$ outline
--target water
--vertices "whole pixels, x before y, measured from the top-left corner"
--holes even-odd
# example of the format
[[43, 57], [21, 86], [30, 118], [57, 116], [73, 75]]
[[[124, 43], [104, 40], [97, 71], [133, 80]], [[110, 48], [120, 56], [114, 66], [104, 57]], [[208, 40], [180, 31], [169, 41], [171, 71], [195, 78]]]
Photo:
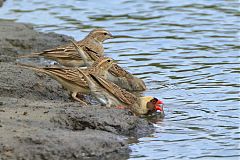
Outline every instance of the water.
[[106, 55], [118, 60], [121, 65], [145, 81], [149, 89], [144, 94], [156, 96], [164, 100], [166, 104], [165, 112], [166, 116], [164, 120], [155, 122], [155, 133], [148, 137], [140, 138], [137, 143], [130, 144], [132, 151], [130, 159], [213, 159], [231, 159], [235, 160], [240, 158], [239, 139], [239, 123], [239, 91], [240, 73], [239, 36], [239, 2], [232, 0], [218, 0], [214, 1], [202, 0], [195, 1], [185, 0], [137, 0], [99, 1], [95, 0], [85, 1], [70, 0], [66, 1], [34, 0], [8, 0], [0, 10], [0, 18], [14, 19], [19, 22], [27, 22], [34, 23], [39, 31], [63, 33], [72, 36], [77, 39], [83, 38], [93, 27], [104, 27], [116, 35], [123, 37], [106, 42]]

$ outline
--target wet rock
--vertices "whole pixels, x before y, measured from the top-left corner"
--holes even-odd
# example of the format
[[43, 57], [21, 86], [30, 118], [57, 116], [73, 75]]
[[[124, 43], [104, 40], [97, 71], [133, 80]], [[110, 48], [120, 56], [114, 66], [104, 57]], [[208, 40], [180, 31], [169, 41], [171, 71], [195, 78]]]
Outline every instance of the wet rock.
[[83, 130], [87, 128], [98, 130], [101, 130], [114, 133], [120, 135], [132, 136], [139, 137], [143, 136], [147, 134], [152, 133], [153, 129], [151, 125], [145, 120], [132, 115], [128, 111], [109, 108], [97, 107], [98, 106], [94, 106], [90, 107], [87, 107], [68, 110], [61, 110], [61, 111], [58, 116], [53, 118], [52, 121], [53, 122], [57, 125], [64, 128], [68, 128], [72, 130]]

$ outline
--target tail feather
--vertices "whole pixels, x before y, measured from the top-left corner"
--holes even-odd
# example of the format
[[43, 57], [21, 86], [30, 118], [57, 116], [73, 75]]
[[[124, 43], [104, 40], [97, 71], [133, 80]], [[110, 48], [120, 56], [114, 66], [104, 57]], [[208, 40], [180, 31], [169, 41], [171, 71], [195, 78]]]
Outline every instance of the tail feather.
[[37, 57], [41, 55], [41, 53], [30, 53], [32, 54], [20, 55], [19, 54], [18, 58], [32, 58]]
[[30, 69], [34, 71], [39, 72], [46, 74], [55, 79], [57, 78], [55, 77], [64, 77], [63, 75], [64, 71], [60, 70], [63, 68], [53, 67], [37, 67], [32, 65], [20, 63], [16, 63], [16, 65], [18, 65], [23, 68]]
[[30, 69], [35, 71], [44, 73], [48, 74], [48, 72], [46, 72], [43, 68], [39, 68], [35, 66], [27, 64], [19, 63], [17, 63], [15, 64], [23, 68]]

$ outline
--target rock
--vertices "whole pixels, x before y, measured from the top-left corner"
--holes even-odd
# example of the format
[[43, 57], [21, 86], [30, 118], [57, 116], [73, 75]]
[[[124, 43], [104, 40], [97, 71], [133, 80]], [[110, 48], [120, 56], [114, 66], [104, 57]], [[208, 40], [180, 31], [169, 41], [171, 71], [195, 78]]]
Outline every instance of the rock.
[[30, 132], [26, 135], [24, 135], [17, 133], [18, 135], [13, 137], [13, 139], [9, 142], [3, 141], [3, 144], [0, 145], [0, 157], [2, 160], [15, 159], [24, 159], [28, 160], [35, 159], [33, 160], [52, 159], [62, 159], [66, 160], [85, 159], [127, 159], [129, 150], [127, 147], [126, 142], [124, 142], [123, 138], [120, 138], [113, 134], [101, 131], [86, 130], [79, 132], [74, 132], [66, 130], [59, 130], [54, 130], [49, 131], [45, 130], [40, 130], [37, 132]]
[[[0, 124], [0, 159], [78, 159], [126, 159], [130, 151], [127, 143], [123, 136], [119, 135], [99, 129], [100, 130], [85, 126], [85, 128], [77, 131], [70, 128], [63, 128], [56, 125], [55, 117], [58, 117], [62, 110], [65, 110], [69, 112], [78, 110], [81, 111], [79, 104], [75, 102], [63, 102], [59, 100], [52, 101], [48, 100], [32, 100], [21, 98], [17, 98], [3, 97], [1, 94], [0, 101], [7, 102], [0, 106], [0, 109], [6, 112], [0, 112], [1, 121]], [[44, 113], [48, 108], [48, 114]], [[28, 114], [23, 115], [24, 111]]]
[[153, 131], [152, 125], [144, 119], [132, 115], [127, 111], [114, 109], [98, 106], [83, 107], [78, 103], [69, 98], [68, 92], [62, 88], [58, 82], [43, 74], [37, 73], [30, 70], [21, 68], [15, 64], [16, 56], [22, 53], [27, 53], [40, 51], [44, 49], [52, 48], [68, 42], [69, 37], [52, 33], [43, 33], [34, 31], [32, 25], [26, 24], [16, 23], [12, 21], [4, 21], [0, 20], [0, 27], [0, 89], [0, 159], [4, 160], [9, 159], [86, 159], [128, 159], [130, 151], [126, 139], [128, 136], [140, 137]]
[[99, 107], [95, 106], [97, 107], [93, 107], [75, 108], [77, 109], [72, 108], [71, 110], [61, 110], [60, 114], [56, 117], [55, 116], [52, 120], [56, 125], [61, 127], [66, 128], [73, 130], [83, 130], [87, 128], [98, 130], [101, 130], [113, 133], [120, 135], [139, 137], [140, 137], [153, 132], [151, 124], [149, 124], [146, 120], [138, 118], [137, 116], [132, 116], [130, 112], [122, 110]]
[[1, 57], [0, 61], [4, 62], [15, 61], [17, 55], [27, 53], [38, 52], [47, 49], [53, 48], [60, 45], [64, 44], [69, 43], [69, 39], [73, 38], [68, 36], [52, 33], [43, 33], [33, 30], [33, 26], [29, 24], [17, 23], [12, 22], [14, 21], [0, 20], [0, 47], [1, 45], [0, 52]]
[[23, 69], [16, 65], [10, 62], [0, 62], [0, 71], [1, 75], [0, 80], [0, 96], [9, 97], [20, 98], [24, 98], [34, 100], [56, 100], [69, 101], [69, 96], [67, 91], [63, 89], [62, 88], [60, 84], [56, 81], [45, 75], [37, 73], [31, 70], [27, 69]]

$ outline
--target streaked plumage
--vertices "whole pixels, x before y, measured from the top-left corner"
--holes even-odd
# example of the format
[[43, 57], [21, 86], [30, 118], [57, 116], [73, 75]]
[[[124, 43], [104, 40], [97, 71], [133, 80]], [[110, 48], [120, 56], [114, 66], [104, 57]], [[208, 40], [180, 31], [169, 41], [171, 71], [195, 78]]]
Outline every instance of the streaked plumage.
[[[146, 87], [144, 81], [132, 75], [132, 74], [125, 70], [120, 66], [114, 63], [107, 73], [107, 79], [118, 85], [123, 88], [129, 91], [142, 91], [146, 90]], [[72, 41], [73, 44], [75, 45], [76, 49], [83, 59], [86, 66], [91, 66], [92, 63], [102, 57], [104, 57], [87, 47], [85, 47], [81, 50], [79, 50], [77, 45], [76, 43]]]
[[83, 73], [87, 75], [91, 73], [104, 77], [106, 72], [111, 66], [113, 64], [113, 60], [110, 58], [106, 58], [102, 57], [97, 61], [90, 67], [86, 69], [76, 68], [69, 68], [49, 67], [42, 67], [42, 68], [24, 64], [17, 64], [25, 68], [31, 69], [35, 71], [44, 73], [48, 75], [59, 82], [63, 87], [69, 91], [70, 91], [72, 97], [83, 104], [86, 105], [86, 103], [76, 97], [77, 93], [82, 93], [86, 94], [90, 93], [89, 86], [82, 74]]
[[110, 81], [103, 78], [93, 73], [88, 74], [88, 75], [81, 71], [80, 71], [84, 77], [88, 84], [91, 91], [91, 94], [95, 96], [98, 101], [105, 105], [109, 107], [115, 107], [122, 106], [127, 108], [131, 110], [134, 114], [139, 115], [144, 115], [149, 113], [150, 112], [156, 111], [155, 107], [158, 101], [159, 100], [155, 98], [150, 96], [146, 97], [138, 97], [115, 84]]
[[[74, 47], [71, 43], [64, 45], [63, 45], [53, 49], [44, 50], [44, 51], [38, 53], [34, 53], [26, 55], [22, 55], [18, 58], [35, 57], [42, 56], [49, 59], [54, 60], [65, 66], [70, 67], [79, 67], [84, 65], [84, 64], [81, 57], [76, 51]], [[82, 40], [77, 42], [77, 45], [84, 48], [85, 47], [89, 48], [96, 53], [98, 53], [101, 57], [104, 53], [104, 51], [103, 42], [107, 39], [113, 38], [112, 34], [108, 31], [104, 29], [94, 29]]]

